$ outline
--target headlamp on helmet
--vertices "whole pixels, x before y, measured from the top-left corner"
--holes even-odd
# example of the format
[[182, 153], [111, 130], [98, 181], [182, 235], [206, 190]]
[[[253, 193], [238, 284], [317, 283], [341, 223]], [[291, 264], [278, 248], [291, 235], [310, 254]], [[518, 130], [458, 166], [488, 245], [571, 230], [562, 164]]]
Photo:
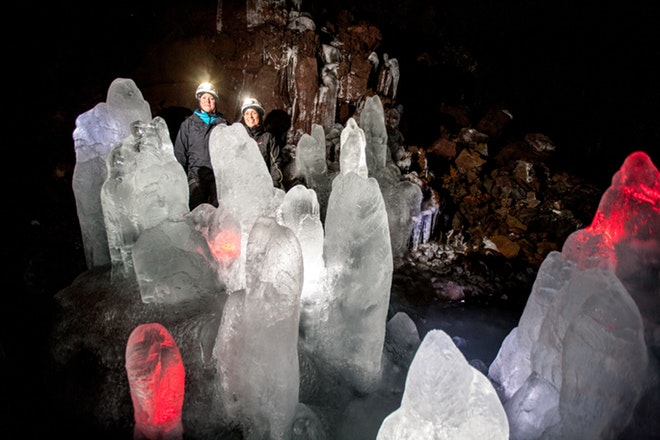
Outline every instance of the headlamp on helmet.
[[209, 82], [202, 82], [197, 88], [197, 89], [195, 93], [196, 99], [199, 100], [204, 93], [208, 93], [212, 95], [217, 101], [218, 99], [218, 95], [216, 90], [214, 86]]
[[241, 114], [244, 114], [247, 109], [252, 108], [259, 112], [261, 116], [263, 116], [265, 112], [264, 108], [263, 108], [258, 100], [254, 98], [246, 98], [243, 102], [243, 103], [241, 107]]

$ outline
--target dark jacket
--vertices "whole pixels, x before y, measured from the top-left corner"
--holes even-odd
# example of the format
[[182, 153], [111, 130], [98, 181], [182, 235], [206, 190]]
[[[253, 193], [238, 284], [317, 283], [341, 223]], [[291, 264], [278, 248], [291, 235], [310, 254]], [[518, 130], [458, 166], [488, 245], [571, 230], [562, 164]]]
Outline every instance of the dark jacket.
[[249, 135], [257, 142], [260, 151], [266, 163], [273, 181], [273, 185], [278, 188], [283, 188], [283, 174], [281, 170], [282, 162], [282, 157], [280, 149], [274, 136], [269, 132], [264, 130], [263, 126], [261, 124], [251, 128], [244, 124], [245, 127]]
[[174, 150], [175, 157], [188, 173], [192, 172], [198, 174], [199, 169], [203, 167], [207, 167], [212, 169], [209, 151], [209, 142], [210, 134], [213, 128], [218, 125], [226, 122], [222, 114], [214, 114], [215, 118], [207, 123], [200, 117], [199, 113], [204, 113], [200, 110], [196, 110], [193, 114], [182, 122], [175, 141]]
[[199, 204], [205, 202], [217, 206], [217, 197], [215, 189], [215, 178], [209, 152], [209, 140], [212, 129], [219, 124], [227, 123], [222, 114], [209, 115], [197, 108], [193, 114], [182, 122], [176, 137], [174, 147], [174, 153], [177, 160], [183, 167], [187, 174], [190, 188], [190, 208], [192, 209]]

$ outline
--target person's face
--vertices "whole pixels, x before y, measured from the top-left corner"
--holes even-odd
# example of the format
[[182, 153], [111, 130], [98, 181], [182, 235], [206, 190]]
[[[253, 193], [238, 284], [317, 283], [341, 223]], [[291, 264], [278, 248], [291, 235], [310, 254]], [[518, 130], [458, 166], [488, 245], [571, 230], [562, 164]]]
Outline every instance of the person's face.
[[211, 113], [215, 112], [216, 108], [216, 101], [212, 94], [206, 93], [205, 93], [199, 98], [200, 108], [207, 113]]
[[259, 120], [259, 114], [256, 110], [252, 108], [248, 108], [243, 114], [244, 120], [247, 126], [251, 128], [258, 125], [260, 121]]
[[397, 128], [400, 122], [400, 115], [398, 111], [394, 110], [389, 110], [386, 115], [386, 123], [388, 126], [393, 128]]

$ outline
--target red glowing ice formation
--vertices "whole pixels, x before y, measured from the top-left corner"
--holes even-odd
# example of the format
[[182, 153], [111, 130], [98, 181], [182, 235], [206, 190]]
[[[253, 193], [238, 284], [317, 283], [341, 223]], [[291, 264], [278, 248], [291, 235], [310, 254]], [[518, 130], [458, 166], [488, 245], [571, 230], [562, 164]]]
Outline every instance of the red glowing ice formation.
[[614, 244], [623, 239], [637, 239], [642, 240], [659, 239], [658, 235], [660, 226], [660, 173], [651, 161], [650, 157], [644, 152], [635, 152], [627, 157], [619, 171], [614, 175], [611, 185], [601, 199], [598, 210], [591, 225], [586, 229], [593, 234], [602, 234], [602, 238], [610, 244]]
[[142, 324], [134, 329], [128, 340], [126, 350], [126, 368], [134, 411], [135, 424], [134, 439], [158, 440], [179, 440], [183, 438], [182, 411], [184, 396], [185, 373], [180, 353], [174, 340], [166, 328], [157, 323]]
[[611, 185], [606, 191], [601, 199], [598, 209], [590, 226], [575, 232], [568, 237], [562, 249], [563, 256], [577, 263], [583, 268], [598, 266], [616, 268], [619, 264], [620, 253], [616, 249], [622, 249], [629, 244], [637, 242], [637, 247], [643, 242], [647, 248], [657, 247], [660, 242], [660, 173], [651, 161], [649, 156], [643, 152], [635, 152], [627, 157], [619, 171], [613, 176]]
[[240, 230], [226, 229], [216, 234], [209, 242], [209, 247], [215, 259], [225, 268], [230, 266], [240, 254], [241, 250], [241, 237]]

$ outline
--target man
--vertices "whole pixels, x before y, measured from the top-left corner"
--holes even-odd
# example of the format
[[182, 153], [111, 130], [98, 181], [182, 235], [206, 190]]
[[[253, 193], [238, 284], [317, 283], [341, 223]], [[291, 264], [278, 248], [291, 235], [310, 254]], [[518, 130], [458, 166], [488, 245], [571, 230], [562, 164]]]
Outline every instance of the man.
[[212, 129], [219, 124], [227, 124], [224, 115], [217, 110], [218, 93], [212, 83], [204, 82], [197, 87], [195, 95], [199, 105], [192, 115], [182, 122], [175, 141], [174, 152], [176, 158], [187, 173], [189, 186], [189, 206], [191, 210], [203, 203], [209, 203], [216, 207], [218, 206], [215, 178], [209, 152], [209, 140]]

